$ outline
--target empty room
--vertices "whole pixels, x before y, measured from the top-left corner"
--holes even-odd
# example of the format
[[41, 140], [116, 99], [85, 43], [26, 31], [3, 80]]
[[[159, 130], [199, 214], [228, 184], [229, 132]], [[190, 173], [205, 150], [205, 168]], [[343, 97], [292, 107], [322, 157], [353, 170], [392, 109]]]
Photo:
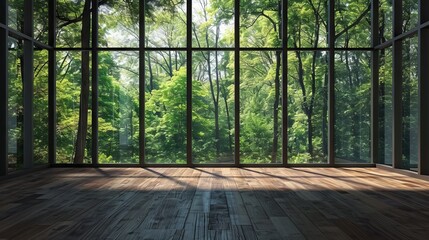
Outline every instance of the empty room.
[[0, 239], [91, 239], [181, 239], [185, 240], [224, 239], [238, 240], [301, 239], [319, 240], [428, 239], [429, 233], [429, 1], [425, 0], [0, 0]]

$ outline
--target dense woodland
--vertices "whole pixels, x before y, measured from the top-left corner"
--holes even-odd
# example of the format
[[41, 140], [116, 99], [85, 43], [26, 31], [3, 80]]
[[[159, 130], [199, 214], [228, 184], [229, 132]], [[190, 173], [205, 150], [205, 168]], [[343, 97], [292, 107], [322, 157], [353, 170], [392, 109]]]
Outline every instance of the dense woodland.
[[[138, 163], [140, 151], [144, 150], [145, 161], [149, 163], [186, 163], [186, 118], [188, 79], [192, 78], [192, 139], [193, 159], [194, 163], [233, 163], [235, 147], [235, 117], [238, 110], [240, 127], [240, 158], [242, 163], [281, 163], [282, 151], [286, 147], [289, 163], [327, 163], [329, 121], [335, 121], [335, 155], [340, 163], [356, 162], [361, 163], [370, 162], [371, 66], [371, 51], [345, 51], [340, 48], [371, 48], [371, 0], [340, 0], [335, 3], [335, 120], [328, 119], [328, 0], [288, 0], [287, 13], [281, 11], [281, 0], [241, 0], [240, 5], [240, 47], [265, 48], [280, 48], [284, 40], [290, 49], [287, 53], [287, 65], [282, 63], [282, 50], [239, 51], [239, 69], [234, 64], [236, 56], [233, 50], [213, 51], [192, 51], [192, 66], [187, 66], [187, 51], [174, 51], [167, 48], [185, 48], [187, 36], [186, 2], [182, 0], [146, 0], [144, 45], [151, 49], [144, 52], [144, 59], [140, 59], [138, 50], [98, 51], [98, 102], [99, 106], [98, 127], [99, 163]], [[92, 126], [91, 51], [59, 51], [57, 53], [57, 96], [57, 163], [90, 163], [92, 151]], [[192, 48], [234, 48], [234, 0], [194, 0], [192, 16]], [[118, 1], [99, 0], [99, 47], [139, 48], [139, 0]], [[92, 9], [91, 0], [57, 0], [57, 48], [92, 48], [91, 29]], [[412, 164], [416, 155], [417, 92], [417, 41], [415, 36], [404, 43], [404, 73], [404, 154], [404, 164]], [[22, 161], [22, 64], [22, 42], [11, 38], [9, 55], [10, 161], [18, 166]], [[48, 56], [46, 50], [35, 49], [34, 73], [35, 95], [34, 108], [35, 157], [40, 164], [47, 161]], [[380, 113], [381, 157], [388, 163], [390, 159], [392, 101], [391, 96], [392, 74], [391, 50], [380, 50]], [[37, 0], [35, 4], [35, 37], [41, 42], [47, 43], [47, 1]], [[392, 5], [390, 0], [381, 0], [380, 5], [380, 28], [381, 42], [391, 38]], [[9, 24], [22, 31], [23, 0], [9, 0], [10, 7]], [[416, 7], [417, 1], [405, 1], [404, 14], [404, 31], [413, 27], [417, 22]], [[282, 14], [287, 14], [287, 39], [282, 39]], [[139, 87], [140, 66], [144, 60], [145, 88]], [[236, 109], [235, 87], [239, 87], [239, 109]], [[144, 133], [144, 146], [139, 143], [141, 127]], [[140, 106], [138, 98], [144, 94], [145, 106]], [[234, 84], [235, 74], [239, 74], [240, 86]], [[282, 137], [287, 138], [288, 146], [282, 146]], [[192, 67], [192, 76], [187, 76], [187, 67]], [[283, 96], [287, 96], [287, 106], [282, 106]], [[144, 110], [144, 128], [139, 122]], [[287, 136], [282, 136], [283, 126], [287, 126]], [[282, 76], [282, 69], [287, 66], [287, 76]], [[282, 119], [283, 111], [287, 111], [287, 119]], [[288, 93], [281, 92], [285, 83]]]

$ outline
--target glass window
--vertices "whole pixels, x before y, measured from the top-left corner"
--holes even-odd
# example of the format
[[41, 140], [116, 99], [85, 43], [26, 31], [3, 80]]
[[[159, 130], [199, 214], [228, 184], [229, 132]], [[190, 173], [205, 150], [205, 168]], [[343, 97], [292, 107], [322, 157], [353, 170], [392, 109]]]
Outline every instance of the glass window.
[[288, 163], [326, 163], [328, 151], [328, 53], [319, 51], [307, 52], [298, 51], [288, 52]]
[[380, 133], [379, 152], [379, 162], [384, 164], [391, 165], [392, 163], [392, 156], [393, 118], [393, 95], [392, 82], [393, 76], [392, 72], [393, 68], [392, 64], [392, 47], [379, 51], [380, 66], [379, 73], [379, 129]]
[[407, 32], [407, 31], [411, 30], [417, 26], [419, 22], [419, 0], [403, 0], [402, 3], [403, 3], [402, 16], [402, 24], [403, 32]]
[[240, 41], [241, 47], [281, 47], [281, 4], [276, 0], [258, 1], [260, 0], [242, 0], [240, 3]]
[[234, 1], [223, 1], [207, 0], [192, 1], [193, 10], [192, 15], [193, 40], [192, 45], [194, 47], [230, 47], [234, 45]]
[[9, 49], [8, 54], [8, 75], [9, 79], [8, 94], [8, 161], [9, 171], [13, 171], [22, 168], [23, 164], [23, 98], [23, 63], [24, 65], [23, 56], [23, 41], [17, 40], [9, 37], [8, 45]]
[[73, 51], [67, 52], [57, 51], [57, 58], [56, 106], [57, 114], [57, 152], [56, 163], [73, 163], [77, 164], [86, 163], [91, 163], [92, 141], [92, 132], [91, 97], [91, 83], [90, 52], [85, 52]]
[[49, 21], [48, 14], [48, 9], [49, 11], [48, 5], [49, 1], [43, 0], [34, 0], [34, 12], [33, 16], [34, 18], [33, 22], [34, 32], [34, 39], [35, 39], [43, 43], [48, 43], [48, 32], [49, 28], [48, 21]]
[[310, 48], [327, 47], [328, 42], [327, 33], [328, 20], [327, 7], [327, 0], [315, 0], [311, 1], [293, 0], [288, 0], [288, 14], [287, 18], [288, 28], [288, 47], [293, 48], [302, 48], [300, 47]]
[[164, 7], [157, 4], [160, 1], [151, 1], [146, 4], [145, 29], [146, 33], [145, 44], [148, 47], [167, 47], [171, 48], [176, 47], [186, 47], [187, 20], [186, 9], [186, 0], [171, 0], [169, 1], [163, 1]]
[[193, 94], [192, 98], [193, 116], [192, 129], [193, 141], [192, 145], [193, 149], [193, 159], [194, 163], [217, 163], [221, 164], [228, 163], [234, 163], [234, 118], [234, 106], [235, 102], [234, 95], [234, 52], [229, 52], [214, 51], [210, 52], [195, 52], [193, 56]]
[[129, 0], [127, 1], [112, 1], [108, 3], [100, 3], [99, 8], [99, 46], [106, 47], [139, 47], [139, 0]]
[[371, 148], [370, 119], [371, 107], [371, 66], [370, 62], [371, 52], [351, 51], [336, 52], [335, 59], [335, 159], [336, 163], [367, 163], [371, 162], [370, 152]]
[[403, 80], [402, 93], [402, 158], [400, 168], [416, 171], [418, 170], [418, 136], [419, 132], [418, 119], [418, 45], [418, 39], [415, 35], [414, 37], [408, 38], [403, 41], [403, 50], [402, 54], [403, 60], [402, 76]]
[[23, 22], [24, 20], [24, 1], [22, 0], [8, 0], [7, 5], [8, 3], [8, 26], [18, 31], [23, 32], [24, 30]]
[[56, 41], [57, 47], [81, 48], [87, 48], [91, 47], [91, 23], [91, 1], [85, 0], [76, 0], [72, 1], [66, 0], [57, 0], [57, 32]]
[[98, 99], [99, 105], [98, 120], [99, 124], [98, 129], [99, 163], [139, 163], [139, 56], [138, 52], [131, 52], [99, 52], [98, 58], [99, 60], [98, 69], [99, 73], [98, 78], [98, 87], [99, 95]]
[[335, 23], [336, 27], [335, 32], [335, 46], [338, 48], [371, 47], [371, 36], [370, 32], [371, 26], [371, 0], [342, 0], [336, 1], [335, 10]]
[[164, 51], [157, 52], [147, 51], [145, 58], [145, 99], [145, 111], [145, 162], [151, 164], [182, 164], [186, 163], [187, 155], [186, 151], [187, 133], [186, 127], [187, 125], [187, 115], [186, 111], [187, 107], [187, 81], [186, 52]]
[[379, 3], [379, 31], [380, 43], [386, 42], [388, 40], [392, 38], [393, 30], [393, 11], [392, 0], [380, 0]]
[[281, 84], [282, 75], [281, 74], [281, 51], [247, 51], [240, 54], [240, 139], [241, 163], [247, 164], [251, 163], [255, 164], [264, 163], [282, 163], [282, 144], [281, 140], [282, 136], [282, 125]]
[[48, 105], [48, 59], [48, 51], [46, 50], [35, 49], [34, 54], [34, 102], [33, 100], [34, 108], [34, 118], [33, 122], [34, 136], [34, 163], [37, 165], [44, 164], [48, 163]]

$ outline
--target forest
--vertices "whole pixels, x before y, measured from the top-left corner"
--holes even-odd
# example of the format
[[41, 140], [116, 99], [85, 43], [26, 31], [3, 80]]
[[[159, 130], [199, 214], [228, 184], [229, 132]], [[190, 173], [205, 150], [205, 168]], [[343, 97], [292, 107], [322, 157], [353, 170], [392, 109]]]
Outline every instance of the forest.
[[[187, 157], [187, 137], [192, 136], [192, 158], [194, 163], [234, 164], [236, 128], [239, 124], [240, 163], [264, 164], [281, 163], [284, 149], [289, 163], [328, 163], [328, 128], [330, 121], [334, 121], [334, 138], [336, 163], [371, 163], [371, 0], [335, 0], [335, 66], [334, 119], [328, 119], [328, 87], [329, 45], [328, 0], [289, 0], [283, 12], [281, 0], [240, 0], [239, 30], [235, 26], [235, 8], [233, 0], [192, 0], [192, 23], [188, 25], [186, 0], [145, 0], [144, 16], [140, 15], [138, 0], [98, 0], [98, 51], [82, 50], [92, 48], [92, 20], [94, 11], [90, 0], [57, 0], [56, 60], [57, 163], [79, 164], [91, 163], [92, 141], [98, 141], [99, 163], [138, 163], [140, 151], [144, 153], [146, 163], [185, 164]], [[18, 168], [22, 160], [22, 64], [22, 41], [10, 37], [9, 50], [9, 139], [10, 162]], [[416, 158], [417, 90], [417, 45], [416, 36], [404, 43], [404, 98], [404, 164], [413, 164]], [[35, 48], [34, 59], [34, 132], [36, 161], [41, 164], [47, 162], [48, 146], [48, 51]], [[392, 101], [391, 97], [392, 71], [391, 50], [380, 50], [380, 148], [380, 156], [387, 164], [391, 159]], [[35, 0], [34, 35], [39, 42], [47, 43], [47, 1]], [[386, 41], [392, 37], [392, 0], [380, 0], [380, 41]], [[92, 68], [98, 69], [98, 140], [92, 138]], [[9, 24], [18, 30], [22, 28], [23, 0], [9, 0]], [[404, 32], [417, 23], [416, 1], [410, 0], [404, 8]], [[187, 95], [191, 87], [192, 135], [187, 134]], [[190, 45], [192, 60], [188, 61], [187, 39], [192, 39]], [[92, 54], [98, 54], [98, 66], [92, 66]], [[282, 33], [283, 25], [282, 18], [287, 20], [287, 34]], [[140, 18], [144, 18], [144, 38], [141, 29]], [[239, 31], [239, 47], [237, 43], [235, 31]], [[144, 96], [144, 106], [140, 105], [140, 96]], [[287, 138], [287, 146], [282, 146], [283, 138]], [[286, 53], [287, 64], [281, 61]], [[144, 59], [139, 58], [143, 48]], [[282, 49], [283, 42], [288, 49]], [[141, 144], [141, 132], [144, 137]]]

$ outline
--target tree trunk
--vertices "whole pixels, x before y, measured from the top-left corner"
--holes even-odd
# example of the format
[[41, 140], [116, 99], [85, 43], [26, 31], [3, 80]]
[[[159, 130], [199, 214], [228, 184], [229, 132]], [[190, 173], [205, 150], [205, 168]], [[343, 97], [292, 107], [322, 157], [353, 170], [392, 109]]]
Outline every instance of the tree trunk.
[[[322, 149], [324, 156], [328, 156], [328, 84], [329, 80], [328, 75], [329, 74], [325, 73], [323, 89], [323, 100], [322, 119]], [[328, 56], [325, 56], [326, 63], [327, 65], [328, 60]]]
[[[75, 145], [75, 149], [74, 164], [79, 164], [83, 163], [85, 152], [85, 144], [87, 135], [88, 123], [88, 116], [89, 94], [89, 81], [90, 69], [89, 65], [90, 59], [88, 50], [87, 51], [82, 52], [82, 60], [81, 64], [82, 72], [80, 101], [79, 116], [78, 128], [76, 141]], [[86, 0], [83, 13], [82, 21], [81, 42], [82, 48], [90, 48], [90, 24], [91, 26], [90, 17], [90, 10], [91, 0]]]
[[280, 81], [281, 59], [281, 54], [283, 54], [279, 51], [277, 52], [276, 53], [276, 64], [275, 82], [274, 80], [275, 86], [274, 106], [273, 112], [273, 138], [272, 153], [272, 157], [271, 162], [276, 164], [277, 160], [278, 145], [279, 131], [279, 113], [280, 91]]
[[150, 51], [148, 51], [147, 54], [148, 60], [149, 76], [149, 93], [152, 93], [153, 88], [154, 90], [153, 77], [153, 73], [151, 61], [150, 55]]
[[228, 129], [229, 145], [229, 149], [232, 153], [232, 137], [231, 132], [232, 128], [231, 124], [230, 117], [229, 107], [227, 99], [227, 95], [226, 91], [225, 86], [222, 87], [223, 91], [223, 97], [225, 105], [227, 121]]

